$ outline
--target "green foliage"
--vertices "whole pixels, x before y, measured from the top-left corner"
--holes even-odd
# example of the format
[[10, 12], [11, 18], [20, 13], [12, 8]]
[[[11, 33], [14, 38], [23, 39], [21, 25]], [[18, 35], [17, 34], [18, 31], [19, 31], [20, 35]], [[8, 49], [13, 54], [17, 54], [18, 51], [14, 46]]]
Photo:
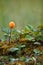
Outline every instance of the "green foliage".
[[43, 41], [43, 36], [40, 35], [35, 38], [37, 39], [35, 40], [40, 41], [38, 40]]
[[12, 58], [14, 57], [10, 58], [9, 59], [10, 62], [14, 62], [20, 60], [17, 58]]
[[19, 49], [24, 48], [25, 48], [25, 45], [18, 44], [17, 46]]
[[31, 35], [26, 35], [25, 39], [32, 41], [36, 40], [33, 38], [35, 37], [29, 36]]
[[20, 50], [17, 48], [13, 48], [13, 47], [9, 49], [10, 52], [14, 52]]
[[[13, 29], [11, 33], [11, 38], [12, 40], [16, 39], [14, 40], [21, 38], [26, 38], [26, 40], [35, 41], [35, 40], [39, 41], [39, 40], [43, 41], [43, 25], [38, 26], [37, 29], [33, 28], [33, 26], [29, 25], [25, 26], [26, 27], [22, 30], [19, 30]], [[9, 36], [10, 30], [5, 28], [2, 28], [2, 30], [5, 34], [4, 35], [5, 40], [9, 38]]]
[[[3, 54], [7, 55], [6, 54], [9, 56], [3, 56], [1, 57], [4, 62], [6, 62], [6, 60], [12, 63], [16, 62], [17, 61], [22, 61], [27, 63], [31, 62], [29, 63], [34, 62], [38, 64], [36, 65], [42, 65], [38, 62], [36, 62], [36, 60], [39, 56], [43, 55], [43, 50], [39, 50], [37, 49], [39, 45], [40, 47], [42, 43], [43, 45], [42, 41], [43, 43], [43, 27], [39, 26], [39, 29], [37, 26], [37, 29], [33, 28], [33, 26], [29, 25], [27, 25], [23, 30], [11, 29], [11, 32], [10, 30], [5, 28], [4, 30], [4, 27], [2, 31], [3, 33], [4, 39], [4, 43], [5, 41], [9, 42], [9, 39], [12, 41], [10, 42], [11, 44], [6, 43], [5, 45], [3, 44], [1, 45], [0, 43], [0, 47], [2, 47], [2, 50], [0, 49], [2, 53]], [[11, 40], [10, 37], [10, 35], [11, 36]], [[1, 56], [1, 52], [0, 54]], [[41, 42], [40, 43], [40, 41], [41, 41]], [[3, 47], [3, 45], [4, 45], [4, 46]], [[34, 47], [34, 48], [33, 49], [33, 47]], [[43, 49], [43, 48], [42, 47], [42, 49]], [[43, 57], [42, 56], [42, 58], [43, 58]], [[39, 59], [38, 58], [38, 60], [39, 60]], [[2, 64], [2, 63], [1, 62], [1, 64]], [[29, 64], [28, 63], [28, 65], [29, 65]], [[32, 65], [32, 64], [31, 63], [31, 65]]]
[[9, 33], [9, 29], [4, 27], [0, 30], [3, 32], [7, 34]]
[[38, 42], [34, 42], [35, 45], [40, 45], [40, 43]]
[[4, 65], [4, 63], [0, 62], [0, 65]]
[[42, 65], [39, 61], [37, 64], [38, 65]]
[[34, 49], [33, 52], [38, 55], [42, 54], [40, 50]]
[[21, 57], [20, 58], [21, 61], [25, 61], [27, 59], [23, 56]]
[[36, 30], [32, 27], [34, 26], [28, 25], [26, 26], [25, 27], [25, 31], [32, 32], [30, 31], [34, 31]]

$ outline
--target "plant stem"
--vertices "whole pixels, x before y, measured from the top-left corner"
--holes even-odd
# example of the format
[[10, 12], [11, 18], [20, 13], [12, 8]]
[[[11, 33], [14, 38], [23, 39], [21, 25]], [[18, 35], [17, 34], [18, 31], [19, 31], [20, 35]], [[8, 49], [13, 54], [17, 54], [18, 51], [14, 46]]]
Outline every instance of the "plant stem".
[[11, 42], [11, 30], [13, 29], [10, 29], [9, 38], [9, 45]]

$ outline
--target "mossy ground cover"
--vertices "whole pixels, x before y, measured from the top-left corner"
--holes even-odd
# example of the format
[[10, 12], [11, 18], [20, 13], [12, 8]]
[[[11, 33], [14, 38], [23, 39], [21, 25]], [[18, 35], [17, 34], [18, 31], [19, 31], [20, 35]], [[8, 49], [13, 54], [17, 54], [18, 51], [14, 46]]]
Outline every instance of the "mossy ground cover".
[[[23, 30], [16, 30], [16, 29], [14, 29], [12, 30], [12, 28], [9, 29], [9, 30], [7, 29], [5, 30], [5, 28], [4, 29], [2, 29], [2, 32], [4, 32], [4, 38], [2, 42], [2, 39], [0, 40], [0, 65], [43, 65], [43, 25], [38, 26], [37, 29], [34, 29], [33, 26], [30, 25], [28, 25]], [[10, 32], [9, 31], [10, 30]], [[8, 31], [7, 30], [8, 30]]]

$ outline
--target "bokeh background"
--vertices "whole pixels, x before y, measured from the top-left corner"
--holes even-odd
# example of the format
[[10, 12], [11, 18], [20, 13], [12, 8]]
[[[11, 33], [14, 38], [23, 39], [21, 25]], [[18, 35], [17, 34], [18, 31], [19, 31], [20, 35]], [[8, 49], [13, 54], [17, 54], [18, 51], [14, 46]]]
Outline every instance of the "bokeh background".
[[16, 27], [17, 29], [21, 29], [25, 27], [25, 25], [29, 24], [35, 26], [33, 27], [37, 27], [39, 24], [43, 23], [43, 0], [0, 0], [0, 29], [1, 27], [1, 26], [8, 27], [8, 23], [11, 21], [14, 21], [16, 23]]

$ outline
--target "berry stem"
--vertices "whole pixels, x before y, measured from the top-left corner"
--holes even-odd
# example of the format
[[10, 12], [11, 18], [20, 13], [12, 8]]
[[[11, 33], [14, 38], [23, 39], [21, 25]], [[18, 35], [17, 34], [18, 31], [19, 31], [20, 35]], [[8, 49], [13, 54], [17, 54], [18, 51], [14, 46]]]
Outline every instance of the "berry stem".
[[12, 29], [10, 28], [9, 39], [9, 45], [11, 42], [11, 33]]

